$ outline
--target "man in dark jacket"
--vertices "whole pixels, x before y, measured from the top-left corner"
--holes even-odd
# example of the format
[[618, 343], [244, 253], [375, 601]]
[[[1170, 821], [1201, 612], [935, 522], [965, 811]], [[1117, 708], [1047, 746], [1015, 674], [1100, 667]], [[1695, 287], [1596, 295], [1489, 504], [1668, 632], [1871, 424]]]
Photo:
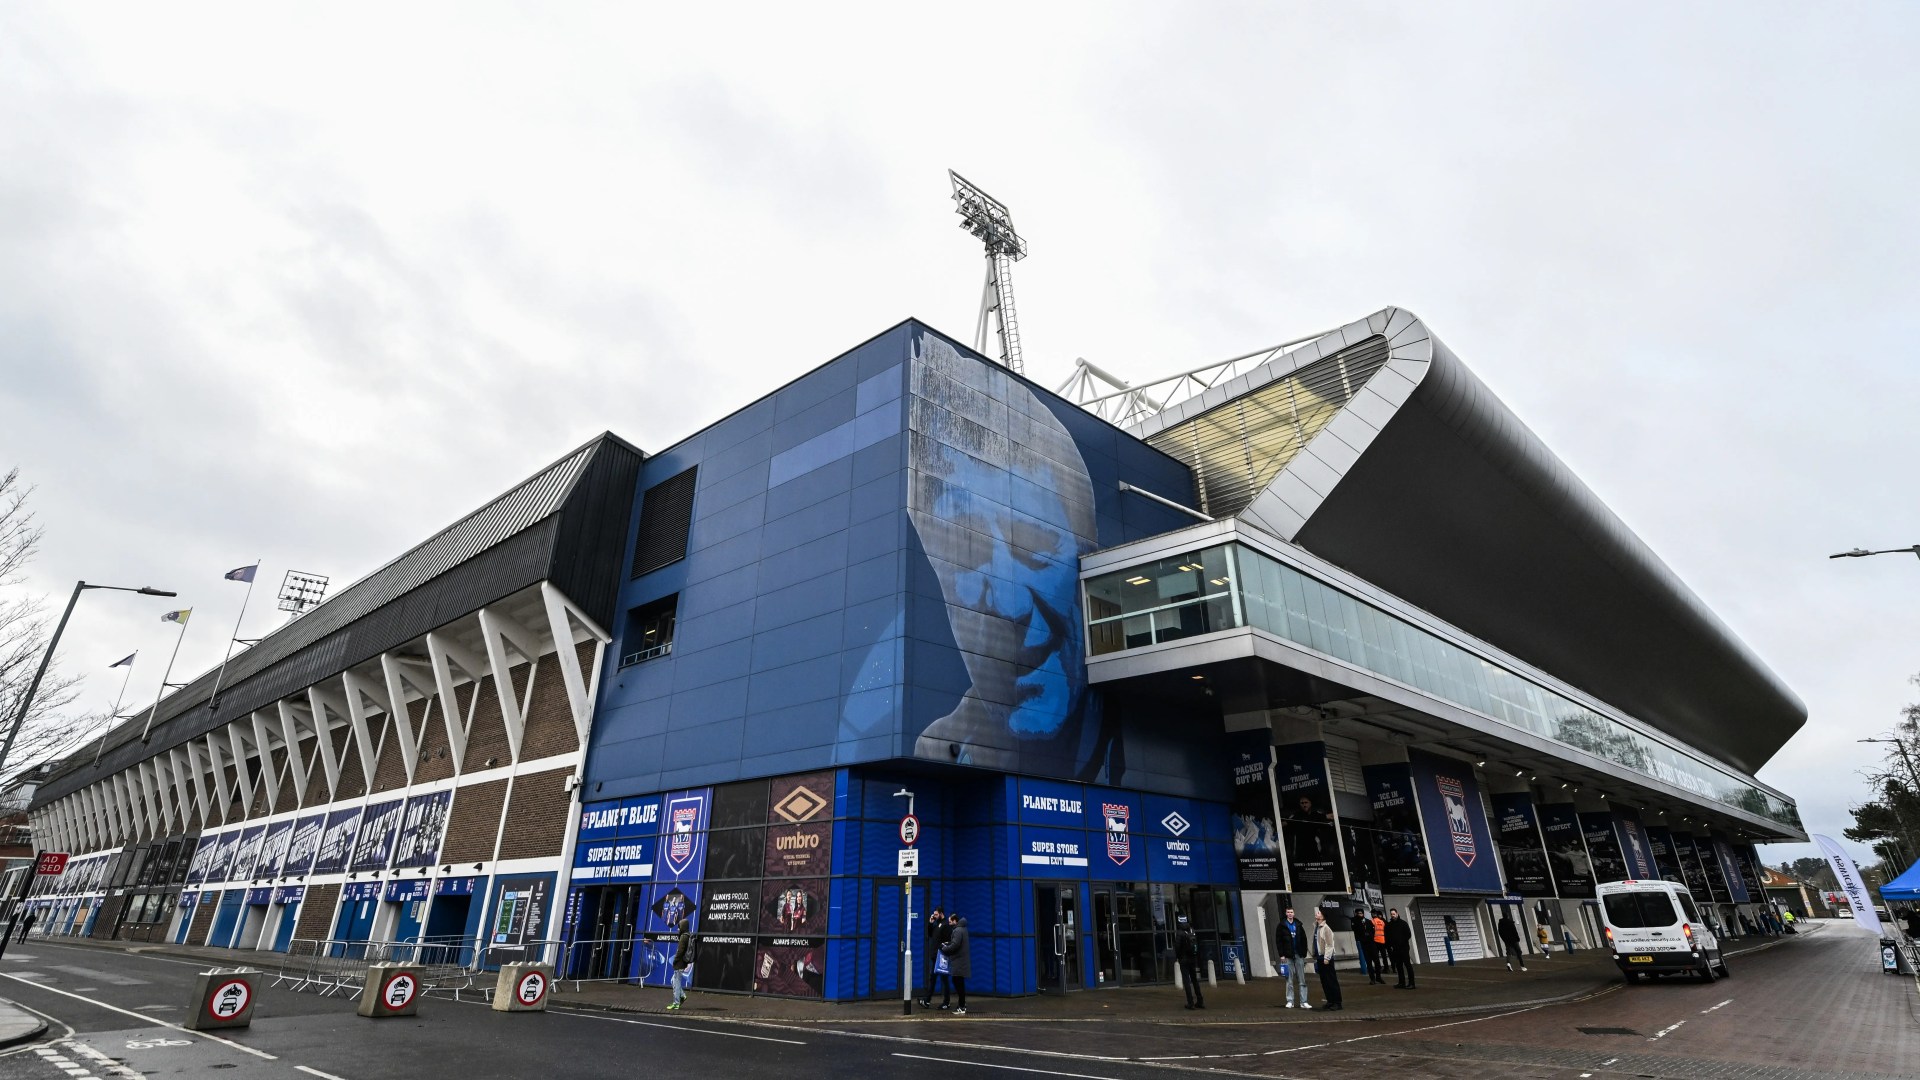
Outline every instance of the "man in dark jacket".
[[[967, 919], [956, 912], [950, 919], [950, 932], [947, 940], [941, 947], [941, 952], [946, 958], [949, 971], [949, 988], [958, 999], [957, 1007], [952, 1010], [957, 1015], [966, 1015], [966, 980], [971, 975], [970, 952], [970, 935], [967, 929]], [[943, 1000], [939, 1008], [945, 1010], [949, 1008], [950, 999], [943, 995]]]
[[1175, 959], [1179, 967], [1186, 999], [1185, 1009], [1205, 1008], [1199, 981], [1197, 962], [1199, 950], [1199, 941], [1187, 915], [1182, 912], [1176, 916], [1176, 924], [1173, 937]]
[[[919, 1003], [922, 1008], [932, 1009], [931, 997], [945, 976], [937, 970], [940, 950], [948, 939], [950, 927], [947, 919], [941, 908], [935, 907], [929, 915], [925, 930], [925, 941], [926, 991]], [[949, 982], [948, 993], [952, 989]]]
[[1297, 984], [1300, 1008], [1310, 1009], [1306, 979], [1306, 959], [1313, 954], [1310, 930], [1296, 916], [1295, 909], [1289, 907], [1275, 930], [1273, 961], [1282, 970], [1287, 1008], [1295, 1007], [1295, 989]]
[[1506, 958], [1506, 966], [1509, 971], [1515, 970], [1516, 964], [1521, 972], [1527, 971], [1521, 946], [1521, 939], [1518, 929], [1510, 911], [1505, 911], [1496, 927]]
[[670, 963], [671, 969], [670, 983], [673, 995], [669, 1010], [679, 1010], [685, 1002], [691, 977], [691, 969], [695, 959], [695, 941], [688, 918], [683, 915], [676, 926], [675, 951]]
[[1402, 919], [1397, 909], [1390, 909], [1385, 929], [1386, 947], [1397, 979], [1396, 988], [1415, 989], [1415, 979], [1411, 957], [1411, 945], [1412, 935], [1410, 925]]

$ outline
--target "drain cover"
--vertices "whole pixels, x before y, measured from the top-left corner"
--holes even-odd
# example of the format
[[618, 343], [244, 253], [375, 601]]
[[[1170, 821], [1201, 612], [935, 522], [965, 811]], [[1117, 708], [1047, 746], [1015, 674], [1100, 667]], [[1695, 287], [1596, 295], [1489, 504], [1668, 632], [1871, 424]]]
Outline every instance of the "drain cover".
[[1593, 1027], [1583, 1026], [1576, 1029], [1584, 1034], [1591, 1035], [1604, 1035], [1637, 1036], [1641, 1033], [1632, 1029], [1620, 1027]]

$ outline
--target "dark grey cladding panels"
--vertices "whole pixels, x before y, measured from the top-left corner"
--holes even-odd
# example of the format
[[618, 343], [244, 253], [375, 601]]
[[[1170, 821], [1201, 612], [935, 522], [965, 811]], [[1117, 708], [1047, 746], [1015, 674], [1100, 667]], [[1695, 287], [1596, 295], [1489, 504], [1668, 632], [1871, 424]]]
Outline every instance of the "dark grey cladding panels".
[[34, 795], [36, 807], [239, 718], [532, 584], [549, 580], [604, 627], [611, 621], [630, 510], [642, 452], [607, 433], [578, 448], [459, 521], [334, 595], [323, 604], [235, 656], [227, 668], [217, 713], [209, 707], [214, 672], [204, 673], [161, 703], [150, 740], [139, 741], [146, 713], [109, 735], [107, 751], [95, 768], [91, 744], [72, 758]]
[[[1404, 310], [1389, 309], [1369, 321], [1390, 320], [1396, 355], [1388, 370], [1411, 377], [1414, 385], [1387, 415], [1371, 415], [1362, 439], [1349, 439], [1334, 453], [1304, 454], [1275, 480], [1270, 488], [1298, 513], [1270, 513], [1264, 526], [1607, 702], [1749, 772], [1757, 771], [1806, 721], [1805, 707], [1783, 682], [1461, 362]], [[1336, 435], [1337, 421], [1307, 448]]]

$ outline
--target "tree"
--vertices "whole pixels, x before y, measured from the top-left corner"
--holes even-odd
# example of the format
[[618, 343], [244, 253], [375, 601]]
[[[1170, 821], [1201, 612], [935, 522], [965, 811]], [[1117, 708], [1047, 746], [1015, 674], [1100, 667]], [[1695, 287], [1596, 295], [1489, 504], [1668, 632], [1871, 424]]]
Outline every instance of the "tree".
[[[1911, 703], [1901, 708], [1901, 717], [1887, 737], [1894, 743], [1883, 757], [1881, 768], [1865, 772], [1878, 795], [1874, 800], [1850, 808], [1856, 823], [1843, 832], [1848, 839], [1869, 844], [1885, 863], [1888, 875], [1895, 875], [1920, 858], [1920, 778], [1914, 771], [1914, 765], [1920, 762], [1920, 703]], [[1920, 685], [1920, 675], [1909, 680]]]
[[[43, 534], [28, 503], [33, 489], [21, 480], [17, 467], [0, 476], [0, 724], [12, 724], [44, 653], [52, 627], [45, 599], [25, 592], [25, 568], [37, 554]], [[4, 770], [10, 776], [41, 760], [74, 748], [91, 731], [98, 734], [99, 718], [74, 723], [60, 716], [77, 698], [79, 679], [61, 674], [55, 664], [43, 680]]]

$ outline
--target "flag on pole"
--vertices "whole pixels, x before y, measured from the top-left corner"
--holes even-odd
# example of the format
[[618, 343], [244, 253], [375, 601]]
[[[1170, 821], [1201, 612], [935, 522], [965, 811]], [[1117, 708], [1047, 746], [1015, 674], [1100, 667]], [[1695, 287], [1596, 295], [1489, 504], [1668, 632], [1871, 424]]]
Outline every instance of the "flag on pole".
[[224, 575], [224, 579], [250, 583], [254, 581], [256, 571], [258, 567], [258, 563], [231, 570]]
[[129, 666], [133, 664], [137, 655], [137, 649], [136, 652], [111, 665], [109, 669], [125, 666]]
[[1845, 901], [1857, 925], [1875, 935], [1884, 935], [1879, 916], [1875, 913], [1872, 900], [1853, 860], [1837, 842], [1827, 836], [1814, 834], [1812, 839], [1828, 862], [1844, 894]]
[[166, 613], [161, 616], [161, 621], [186, 625], [193, 609], [182, 609]]

